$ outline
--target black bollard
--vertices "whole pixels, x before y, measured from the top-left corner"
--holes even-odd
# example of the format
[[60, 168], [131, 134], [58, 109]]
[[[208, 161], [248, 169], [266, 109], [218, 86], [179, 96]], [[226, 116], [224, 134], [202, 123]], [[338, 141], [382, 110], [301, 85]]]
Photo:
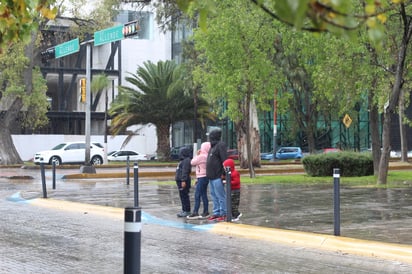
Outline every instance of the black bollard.
[[140, 273], [141, 255], [141, 210], [138, 206], [137, 208], [125, 208], [125, 217], [124, 240], [124, 274], [131, 274]]
[[227, 211], [226, 220], [227, 222], [231, 222], [232, 218], [232, 214], [231, 197], [231, 170], [229, 166], [225, 167], [226, 176], [226, 201]]
[[130, 169], [130, 167], [129, 162], [130, 164], [129, 158], [130, 160], [129, 156], [127, 156], [126, 167], [126, 184], [129, 185]]
[[340, 236], [340, 172], [339, 168], [335, 168], [333, 169], [334, 187], [334, 235], [336, 236]]
[[46, 185], [45, 174], [44, 163], [40, 163], [41, 175], [42, 184], [43, 194], [43, 198], [47, 198], [47, 192]]
[[139, 205], [138, 192], [139, 194], [138, 187], [138, 164], [136, 161], [134, 164], [134, 206], [137, 208]]
[[125, 221], [124, 244], [124, 274], [140, 273], [141, 255], [141, 208], [139, 207], [138, 190], [138, 164], [136, 161], [134, 164], [134, 207], [130, 207], [125, 209]]
[[55, 189], [56, 189], [56, 161], [53, 160], [52, 165], [52, 188]]

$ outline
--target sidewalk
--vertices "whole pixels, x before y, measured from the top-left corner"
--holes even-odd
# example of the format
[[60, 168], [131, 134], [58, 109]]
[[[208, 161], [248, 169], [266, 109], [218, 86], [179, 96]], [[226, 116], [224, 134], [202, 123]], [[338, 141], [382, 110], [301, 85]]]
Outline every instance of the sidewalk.
[[[390, 273], [411, 273], [412, 259], [412, 246], [404, 243], [411, 240], [412, 218], [410, 210], [412, 195], [411, 189], [394, 190], [352, 189], [342, 190], [342, 237], [333, 237], [332, 188], [318, 188], [306, 187], [292, 188], [273, 185], [259, 186], [246, 186], [242, 189], [241, 208], [243, 216], [239, 223], [219, 223], [215, 224], [187, 222], [175, 215], [179, 210], [179, 202], [175, 186], [145, 181], [139, 182], [139, 203], [143, 211], [142, 240], [144, 244], [142, 263], [143, 273], [249, 273], [276, 272], [335, 273], [371, 272]], [[21, 226], [6, 228], [15, 222], [12, 211], [25, 200], [30, 207], [18, 213], [19, 219], [28, 221], [34, 229], [48, 234], [51, 227], [58, 230], [46, 237], [51, 244], [58, 240], [56, 232], [63, 231], [74, 241], [84, 239], [103, 250], [93, 252], [104, 258], [108, 255], [111, 239], [121, 240], [118, 235], [114, 237], [113, 233], [121, 234], [124, 208], [133, 205], [134, 197], [133, 177], [128, 186], [123, 178], [58, 179], [56, 190], [51, 189], [51, 171], [46, 171], [48, 199], [42, 199], [41, 184], [38, 171], [33, 171], [34, 180], [19, 180], [2, 189], [10, 180], [0, 179], [0, 192], [13, 201], [1, 206], [2, 232], [12, 232], [21, 238], [23, 234]], [[90, 268], [108, 271], [74, 271], [78, 273], [121, 273], [121, 265], [114, 268], [99, 260], [105, 268], [98, 267]], [[121, 243], [112, 248], [117, 257], [106, 260], [121, 264]], [[32, 210], [39, 211], [45, 216], [34, 219], [24, 215]], [[78, 250], [62, 245], [81, 261], [89, 259], [79, 257]], [[221, 256], [226, 257], [225, 252], [243, 259], [222, 261]], [[34, 271], [38, 273], [72, 273], [69, 266], [66, 271]], [[0, 254], [5, 256], [0, 262], [0, 273], [4, 264], [9, 265], [8, 255]], [[188, 257], [188, 261], [177, 263], [179, 259]], [[12, 271], [7, 273], [29, 273], [25, 271]], [[99, 221], [93, 222], [93, 218], [102, 218], [103, 222]], [[216, 262], [215, 266], [208, 265], [211, 261]], [[63, 178], [63, 174], [58, 173], [58, 178]], [[30, 260], [29, 255], [21, 260]], [[91, 231], [83, 225], [90, 225]], [[2, 243], [0, 251], [6, 248]], [[325, 263], [314, 264], [317, 260]], [[36, 231], [26, 231], [35, 235]], [[204, 272], [195, 267], [203, 267]], [[60, 216], [55, 220], [54, 213]], [[10, 216], [8, 224], [4, 222]]]

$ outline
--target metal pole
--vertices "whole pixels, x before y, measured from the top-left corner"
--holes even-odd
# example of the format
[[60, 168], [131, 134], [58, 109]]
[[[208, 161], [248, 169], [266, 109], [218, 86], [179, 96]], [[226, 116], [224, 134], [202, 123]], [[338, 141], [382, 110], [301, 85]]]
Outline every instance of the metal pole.
[[55, 189], [56, 189], [56, 163], [53, 159], [52, 166], [52, 188]]
[[130, 169], [130, 160], [129, 156], [127, 156], [126, 171], [126, 184], [129, 185]]
[[277, 89], [275, 89], [274, 94], [274, 99], [273, 116], [273, 159], [271, 160], [276, 161], [276, 154], [277, 130]]
[[333, 169], [334, 187], [334, 235], [336, 236], [340, 236], [340, 172], [339, 168], [335, 168]]
[[90, 145], [91, 123], [91, 59], [91, 43], [87, 43], [86, 46], [86, 103], [85, 124], [85, 141], [86, 145], [85, 154], [85, 164], [86, 166], [90, 165]]
[[231, 222], [232, 218], [232, 214], [231, 197], [231, 170], [229, 166], [227, 166], [226, 168], [225, 166], [226, 178], [226, 197], [227, 211], [226, 220], [227, 222]]
[[43, 198], [47, 198], [47, 191], [46, 187], [45, 174], [44, 163], [40, 163], [41, 174], [42, 186], [43, 194]]
[[137, 208], [139, 206], [139, 202], [138, 195], [139, 194], [138, 189], [138, 164], [136, 161], [134, 164], [134, 206]]

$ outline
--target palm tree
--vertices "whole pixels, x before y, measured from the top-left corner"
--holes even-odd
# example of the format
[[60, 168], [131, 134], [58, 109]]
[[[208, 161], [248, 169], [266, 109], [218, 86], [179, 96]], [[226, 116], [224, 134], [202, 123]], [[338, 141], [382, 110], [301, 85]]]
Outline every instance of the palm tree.
[[[122, 132], [129, 126], [140, 124], [146, 125], [151, 124], [155, 125], [158, 141], [157, 148], [157, 152], [159, 160], [165, 160], [169, 159], [170, 153], [170, 127], [174, 122], [191, 119], [194, 114], [194, 101], [192, 95], [185, 90], [182, 78], [184, 73], [181, 67], [172, 61], [160, 61], [156, 64], [148, 61], [138, 68], [136, 74], [132, 74], [125, 80], [132, 85], [119, 87], [119, 94], [113, 102], [109, 110], [112, 119], [111, 128], [111, 133], [116, 135]], [[207, 103], [203, 98], [198, 98], [197, 115], [198, 119], [202, 121], [207, 118], [213, 118]], [[128, 139], [130, 139], [134, 133], [130, 133]]]

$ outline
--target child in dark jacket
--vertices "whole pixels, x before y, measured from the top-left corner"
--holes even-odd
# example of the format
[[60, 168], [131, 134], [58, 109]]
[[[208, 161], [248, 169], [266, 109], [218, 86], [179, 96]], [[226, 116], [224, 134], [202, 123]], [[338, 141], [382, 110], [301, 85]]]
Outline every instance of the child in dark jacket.
[[186, 217], [190, 215], [191, 211], [191, 207], [189, 193], [191, 186], [191, 157], [192, 157], [190, 148], [184, 147], [179, 152], [179, 163], [176, 170], [175, 180], [179, 191], [179, 195], [181, 202], [182, 207], [182, 211], [177, 214], [178, 217]]
[[235, 168], [235, 164], [233, 160], [232, 159], [228, 159], [224, 161], [223, 166], [226, 167], [230, 167], [231, 173], [231, 205], [232, 221], [238, 221], [239, 219], [242, 215], [243, 214], [239, 212], [240, 194], [241, 183], [240, 180], [240, 174]]

